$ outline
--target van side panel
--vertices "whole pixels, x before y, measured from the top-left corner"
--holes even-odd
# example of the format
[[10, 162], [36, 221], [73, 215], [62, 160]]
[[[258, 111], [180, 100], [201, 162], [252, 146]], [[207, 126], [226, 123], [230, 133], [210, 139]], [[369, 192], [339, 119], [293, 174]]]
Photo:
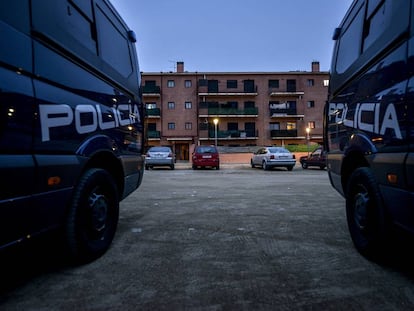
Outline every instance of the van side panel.
[[8, 44], [1, 44], [0, 55], [0, 186], [0, 248], [22, 237], [30, 224], [32, 202], [31, 197], [35, 176], [35, 162], [31, 154], [32, 146], [32, 133], [34, 109], [34, 95], [31, 80], [32, 63], [31, 40], [28, 35], [30, 31], [29, 6], [28, 1], [11, 2], [3, 1], [0, 4], [0, 40]]
[[[107, 194], [118, 202], [140, 186], [143, 172], [143, 109], [139, 91], [140, 77], [135, 48], [129, 38], [129, 30], [108, 0], [60, 0], [12, 1], [0, 2], [0, 146], [0, 249], [4, 247], [63, 224], [72, 200], [73, 193], [79, 182], [85, 171], [103, 171], [108, 177], [105, 182], [109, 185]], [[118, 216], [110, 214], [111, 221], [117, 221]]]
[[353, 213], [354, 197], [347, 196], [349, 181], [359, 181], [357, 176], [351, 179], [352, 173], [360, 167], [366, 167], [380, 189], [381, 199], [389, 216], [394, 223], [414, 232], [414, 173], [413, 168], [414, 132], [414, 48], [413, 1], [373, 1], [355, 0], [341, 24], [341, 30], [334, 49], [328, 104], [325, 127], [328, 153], [327, 159], [329, 176], [333, 187], [347, 198], [347, 212]]

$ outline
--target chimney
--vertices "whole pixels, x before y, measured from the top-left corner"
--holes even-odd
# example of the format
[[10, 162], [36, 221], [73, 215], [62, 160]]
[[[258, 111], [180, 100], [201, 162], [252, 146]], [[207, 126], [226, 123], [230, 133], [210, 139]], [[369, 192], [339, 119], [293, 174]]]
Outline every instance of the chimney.
[[180, 61], [178, 62], [177, 63], [177, 73], [183, 73], [184, 71], [184, 62]]
[[320, 65], [318, 61], [313, 61], [312, 64], [312, 72], [319, 72], [320, 70]]

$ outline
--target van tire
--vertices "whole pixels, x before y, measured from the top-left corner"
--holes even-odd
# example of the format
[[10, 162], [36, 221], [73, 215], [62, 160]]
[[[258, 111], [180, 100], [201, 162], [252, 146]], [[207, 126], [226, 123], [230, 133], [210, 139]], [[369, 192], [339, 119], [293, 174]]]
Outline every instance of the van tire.
[[66, 224], [65, 236], [70, 257], [76, 263], [87, 263], [99, 257], [105, 253], [110, 246], [115, 234], [118, 222], [119, 214], [119, 201], [117, 188], [111, 175], [104, 169], [93, 168], [86, 171], [80, 179], [78, 184], [75, 188], [73, 198], [69, 208]]
[[346, 209], [347, 221], [350, 234], [355, 247], [365, 257], [372, 260], [380, 259], [385, 252], [388, 244], [389, 232], [389, 227], [378, 185], [370, 169], [366, 167], [360, 167], [353, 172], [349, 180], [346, 195]]

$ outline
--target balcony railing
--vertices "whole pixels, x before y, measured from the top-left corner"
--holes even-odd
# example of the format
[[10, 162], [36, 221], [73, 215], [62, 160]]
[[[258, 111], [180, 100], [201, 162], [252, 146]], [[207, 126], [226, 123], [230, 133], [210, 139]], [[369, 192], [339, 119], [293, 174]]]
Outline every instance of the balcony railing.
[[142, 91], [143, 95], [148, 94], [160, 94], [161, 92], [160, 86], [147, 85], [143, 85], [145, 86], [142, 86]]
[[271, 130], [271, 137], [297, 137], [297, 131], [296, 129], [294, 130]]
[[294, 108], [276, 109], [270, 109], [270, 116], [271, 116], [275, 114], [282, 114], [293, 115], [297, 115], [297, 111], [296, 107]]
[[[257, 130], [228, 130], [226, 131], [217, 131], [217, 138], [220, 139], [231, 139], [233, 138], [238, 139], [253, 138], [258, 137], [258, 133]], [[210, 130], [208, 134], [208, 137], [212, 139], [215, 138], [215, 132], [214, 130]]]
[[160, 115], [160, 108], [153, 108], [151, 109], [145, 109], [145, 116], [148, 117], [159, 117]]
[[221, 87], [223, 88], [214, 87], [200, 86], [198, 91], [200, 96], [216, 95], [225, 96], [232, 96], [253, 95], [257, 95], [258, 92], [258, 88], [255, 84], [254, 86], [242, 88], [236, 88], [236, 89]]
[[159, 131], [147, 131], [147, 138], [158, 139], [161, 137], [161, 132]]
[[208, 108], [208, 114], [211, 115], [258, 115], [258, 108], [256, 107], [252, 107], [250, 108], [239, 109], [235, 108]]

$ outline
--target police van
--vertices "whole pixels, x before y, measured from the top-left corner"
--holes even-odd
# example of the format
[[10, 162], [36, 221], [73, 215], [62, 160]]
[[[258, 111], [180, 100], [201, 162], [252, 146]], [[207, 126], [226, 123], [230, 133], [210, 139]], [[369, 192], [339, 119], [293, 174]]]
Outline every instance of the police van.
[[67, 249], [73, 260], [83, 262], [95, 259], [103, 254], [109, 247], [116, 231], [120, 201], [140, 186], [143, 173], [143, 159], [141, 155], [143, 143], [143, 111], [139, 88], [140, 80], [135, 44], [135, 35], [127, 26], [108, 0], [21, 0], [17, 1], [5, 0], [0, 2], [0, 242], [0, 250], [59, 227]]
[[327, 164], [331, 185], [345, 197], [347, 221], [351, 237], [357, 250], [363, 255], [373, 258], [382, 254], [389, 240], [391, 229], [398, 227], [414, 233], [414, 1], [372, 0], [354, 0], [340, 25], [334, 32], [335, 45], [332, 60], [328, 102], [325, 111], [325, 141], [327, 153]]

